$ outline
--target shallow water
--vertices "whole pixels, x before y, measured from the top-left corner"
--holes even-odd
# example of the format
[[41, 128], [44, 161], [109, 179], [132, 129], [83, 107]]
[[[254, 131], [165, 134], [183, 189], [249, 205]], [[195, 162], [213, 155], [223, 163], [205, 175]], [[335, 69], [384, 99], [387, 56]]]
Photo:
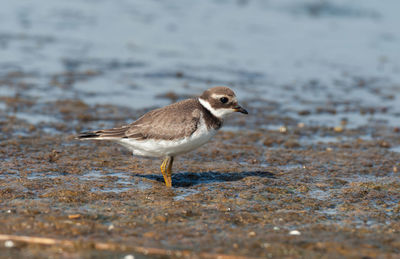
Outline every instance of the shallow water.
[[[400, 34], [397, 29], [400, 19], [394, 11], [399, 4], [396, 0], [383, 4], [372, 1], [357, 1], [350, 3], [343, 1], [267, 1], [245, 1], [241, 2], [205, 1], [194, 4], [120, 1], [116, 3], [98, 2], [94, 10], [92, 1], [75, 1], [67, 3], [42, 0], [35, 5], [28, 1], [3, 1], [1, 34], [2, 43], [0, 73], [22, 72], [34, 87], [24, 92], [45, 101], [62, 98], [70, 98], [83, 93], [88, 104], [101, 104], [108, 103], [128, 106], [134, 108], [165, 105], [166, 101], [154, 97], [171, 90], [179, 94], [198, 94], [208, 85], [231, 84], [242, 98], [249, 99], [260, 97], [266, 100], [279, 100], [283, 110], [292, 109], [296, 112], [337, 102], [338, 117], [348, 115], [350, 123], [360, 120], [355, 114], [339, 111], [357, 106], [386, 106], [390, 115], [400, 112], [397, 96], [399, 89], [400, 54], [397, 47]], [[309, 119], [321, 123], [335, 119], [327, 114]], [[16, 77], [15, 82], [24, 82]], [[386, 98], [394, 95], [394, 99]]]

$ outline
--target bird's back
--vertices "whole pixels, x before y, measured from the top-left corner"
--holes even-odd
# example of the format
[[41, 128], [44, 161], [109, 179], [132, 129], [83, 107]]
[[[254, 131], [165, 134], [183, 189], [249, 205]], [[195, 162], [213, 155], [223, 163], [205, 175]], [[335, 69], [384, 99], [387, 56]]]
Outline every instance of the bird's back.
[[200, 104], [199, 100], [193, 98], [174, 103], [151, 111], [145, 114], [137, 120], [130, 124], [121, 127], [81, 133], [78, 137], [80, 139], [115, 139], [128, 138], [138, 140], [155, 139], [164, 140], [179, 139], [187, 137], [193, 134], [198, 129], [201, 117], [205, 120], [207, 128], [218, 129], [221, 127], [222, 123]]

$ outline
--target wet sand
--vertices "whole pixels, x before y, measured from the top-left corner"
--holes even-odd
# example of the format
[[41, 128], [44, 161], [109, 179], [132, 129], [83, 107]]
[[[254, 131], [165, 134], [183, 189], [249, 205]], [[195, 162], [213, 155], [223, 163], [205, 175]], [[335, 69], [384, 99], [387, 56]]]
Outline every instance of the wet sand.
[[[29, 256], [38, 258], [51, 256], [74, 258], [89, 258], [98, 255], [120, 258], [128, 254], [135, 254], [138, 258], [163, 256], [208, 258], [218, 255], [261, 257], [312, 258], [362, 257], [377, 258], [395, 258], [400, 250], [400, 199], [399, 128], [372, 123], [367, 127], [347, 128], [345, 122], [336, 127], [310, 126], [286, 115], [272, 116], [268, 114], [268, 106], [251, 106], [257, 100], [245, 100], [250, 116], [233, 116], [227, 127], [218, 134], [212, 142], [189, 154], [179, 157], [174, 166], [173, 189], [165, 188], [159, 169], [161, 160], [135, 158], [119, 145], [108, 142], [74, 140], [74, 133], [92, 126], [117, 125], [141, 115], [144, 111], [109, 105], [103, 106], [91, 106], [78, 99], [69, 99], [39, 105], [43, 112], [60, 119], [32, 123], [14, 116], [6, 116], [2, 119], [0, 189], [1, 204], [0, 221], [0, 233], [21, 236], [54, 238], [58, 242], [55, 246], [12, 240], [12, 248], [1, 246], [1, 258]], [[21, 109], [32, 115], [37, 103], [20, 96], [3, 100], [8, 109]], [[265, 121], [273, 121], [277, 125], [287, 125], [271, 129], [263, 128], [259, 125]]]

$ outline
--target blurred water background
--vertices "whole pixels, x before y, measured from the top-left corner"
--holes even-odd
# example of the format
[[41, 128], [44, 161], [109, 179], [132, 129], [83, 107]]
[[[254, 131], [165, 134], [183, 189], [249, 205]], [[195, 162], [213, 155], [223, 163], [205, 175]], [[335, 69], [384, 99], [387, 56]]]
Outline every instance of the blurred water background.
[[[243, 0], [175, 1], [81, 0], [59, 1], [44, 0], [32, 1], [26, 0], [12, 1], [0, 0], [0, 77], [12, 79], [1, 81], [0, 96], [24, 95], [41, 102], [79, 97], [89, 104], [107, 103], [135, 108], [163, 106], [171, 100], [156, 97], [169, 92], [181, 95], [196, 95], [212, 85], [227, 85], [233, 87], [241, 99], [268, 102], [278, 102], [283, 106], [278, 112], [296, 116], [303, 111], [313, 110], [317, 106], [335, 105], [335, 114], [308, 116], [306, 122], [334, 125], [345, 116], [353, 126], [365, 125], [371, 117], [359, 117], [358, 107], [383, 107], [384, 112], [379, 115], [387, 124], [398, 125], [400, 110], [399, 98], [400, 78], [400, 1], [352, 0]], [[13, 84], [27, 84], [26, 88], [13, 87]], [[0, 109], [6, 110], [4, 103], [0, 103]]]

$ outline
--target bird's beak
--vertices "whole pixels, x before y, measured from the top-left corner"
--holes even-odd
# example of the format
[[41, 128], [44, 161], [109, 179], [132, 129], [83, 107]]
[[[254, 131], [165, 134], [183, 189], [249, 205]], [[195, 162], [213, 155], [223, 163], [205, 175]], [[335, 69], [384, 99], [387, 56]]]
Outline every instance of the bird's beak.
[[239, 112], [244, 114], [248, 114], [247, 110], [246, 110], [240, 106], [238, 104], [237, 106], [233, 108], [235, 112]]

